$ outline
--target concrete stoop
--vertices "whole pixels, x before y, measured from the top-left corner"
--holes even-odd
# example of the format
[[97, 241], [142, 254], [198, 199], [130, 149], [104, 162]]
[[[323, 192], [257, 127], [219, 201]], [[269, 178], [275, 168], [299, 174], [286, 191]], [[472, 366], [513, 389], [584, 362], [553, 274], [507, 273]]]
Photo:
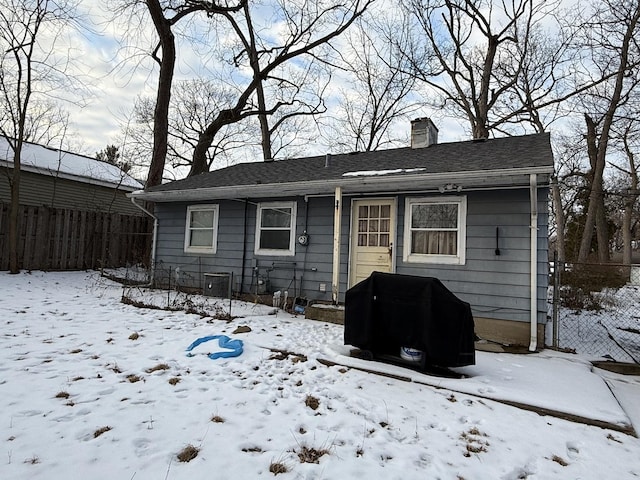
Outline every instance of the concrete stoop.
[[305, 318], [308, 319], [344, 325], [344, 306], [340, 306], [325, 304], [313, 304], [305, 308]]

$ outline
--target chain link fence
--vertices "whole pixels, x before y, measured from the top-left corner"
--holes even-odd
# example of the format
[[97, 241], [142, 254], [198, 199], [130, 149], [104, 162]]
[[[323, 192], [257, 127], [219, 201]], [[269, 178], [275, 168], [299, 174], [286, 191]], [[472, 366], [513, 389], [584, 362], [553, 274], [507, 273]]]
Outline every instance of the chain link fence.
[[608, 360], [640, 364], [640, 265], [628, 266], [609, 264], [588, 264], [568, 263], [560, 264], [555, 260], [551, 265], [550, 292], [549, 304], [553, 331], [552, 338], [554, 347], [564, 350], [573, 351], [593, 359]]

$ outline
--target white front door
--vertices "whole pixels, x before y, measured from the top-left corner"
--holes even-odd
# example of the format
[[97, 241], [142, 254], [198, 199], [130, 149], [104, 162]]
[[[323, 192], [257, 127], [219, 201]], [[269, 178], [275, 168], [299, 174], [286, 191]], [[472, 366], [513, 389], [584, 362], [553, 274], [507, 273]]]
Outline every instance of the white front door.
[[393, 272], [393, 243], [395, 236], [395, 223], [396, 201], [393, 199], [354, 200], [352, 206], [351, 243], [352, 247], [349, 277], [349, 287], [369, 277], [373, 271], [388, 272]]

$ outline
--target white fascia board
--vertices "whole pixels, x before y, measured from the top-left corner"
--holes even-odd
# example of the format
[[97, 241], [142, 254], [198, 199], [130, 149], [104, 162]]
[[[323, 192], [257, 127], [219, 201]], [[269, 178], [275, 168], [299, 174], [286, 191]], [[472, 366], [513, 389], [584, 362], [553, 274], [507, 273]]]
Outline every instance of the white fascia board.
[[358, 193], [373, 193], [377, 191], [433, 189], [451, 183], [464, 189], [495, 186], [499, 187], [520, 186], [529, 186], [529, 174], [553, 174], [553, 166], [544, 167], [470, 171], [416, 174], [370, 176], [350, 176], [337, 179], [285, 183], [214, 187], [191, 189], [148, 192], [140, 190], [128, 194], [128, 196], [154, 202], [189, 202], [209, 199], [252, 198], [263, 197], [267, 198], [324, 194], [332, 194], [336, 187], [342, 187], [343, 194]]

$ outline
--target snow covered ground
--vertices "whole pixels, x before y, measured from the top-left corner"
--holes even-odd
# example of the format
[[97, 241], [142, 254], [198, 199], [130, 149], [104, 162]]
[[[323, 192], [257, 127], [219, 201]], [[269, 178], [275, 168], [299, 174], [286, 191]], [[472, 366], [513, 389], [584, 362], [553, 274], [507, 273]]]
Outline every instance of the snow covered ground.
[[[121, 303], [123, 287], [89, 272], [53, 273], [34, 272], [15, 275], [0, 273], [0, 424], [1, 440], [0, 479], [187, 479], [218, 478], [349, 479], [353, 478], [418, 479], [591, 479], [640, 477], [640, 439], [617, 431], [546, 416], [502, 403], [516, 402], [625, 427], [640, 416], [636, 409], [640, 378], [595, 373], [584, 357], [553, 352], [521, 356], [478, 352], [477, 365], [459, 370], [469, 378], [444, 380], [402, 368], [348, 357], [349, 347], [342, 344], [342, 326], [302, 319], [267, 306], [233, 302], [230, 313], [237, 318], [229, 322], [193, 313], [147, 308]], [[219, 349], [214, 341], [202, 343], [187, 357], [186, 348], [199, 337], [222, 334], [244, 341], [244, 352], [238, 357], [212, 360], [206, 355]], [[135, 288], [125, 291], [144, 305], [177, 306], [186, 301], [174, 292], [151, 292]], [[189, 298], [192, 311], [225, 317], [230, 303], [196, 296]], [[610, 393], [601, 375], [619, 390], [626, 413]], [[378, 371], [385, 375], [363, 372], [360, 368]], [[339, 364], [327, 367], [325, 359]]]
[[573, 349], [578, 353], [592, 359], [600, 359], [607, 358], [622, 362], [640, 363], [640, 287], [636, 285], [627, 285], [617, 289], [606, 289], [597, 296], [604, 309], [593, 311], [586, 310], [578, 311], [561, 306], [558, 313], [559, 325], [559, 347]]

